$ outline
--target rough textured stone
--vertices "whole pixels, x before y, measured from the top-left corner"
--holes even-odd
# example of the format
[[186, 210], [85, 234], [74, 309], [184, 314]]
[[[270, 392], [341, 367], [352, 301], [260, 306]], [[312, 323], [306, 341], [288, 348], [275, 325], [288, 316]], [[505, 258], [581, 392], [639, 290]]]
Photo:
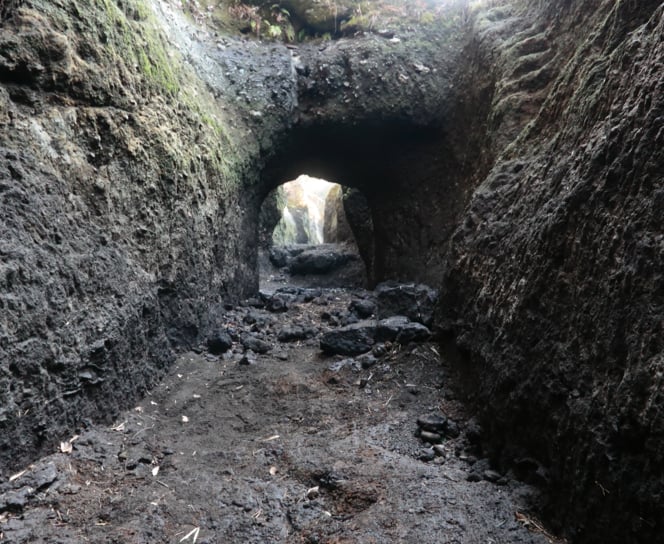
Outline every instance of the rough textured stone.
[[0, 464], [2, 473], [53, 447], [84, 417], [109, 420], [159, 380], [177, 348], [200, 343], [216, 325], [210, 309], [256, 290], [255, 267], [260, 203], [273, 188], [303, 171], [341, 181], [364, 195], [373, 220], [371, 244], [359, 244], [373, 282], [390, 278], [443, 286], [440, 323], [456, 337], [486, 437], [496, 459], [532, 458], [548, 470], [550, 515], [578, 542], [654, 542], [662, 535], [664, 432], [661, 389], [662, 353], [662, 134], [663, 8], [660, 1], [507, 2], [477, 12], [470, 24], [402, 31], [397, 40], [373, 34], [331, 43], [306, 43], [297, 48], [209, 36], [166, 3], [30, 1], [2, 3], [0, 43]]
[[422, 429], [426, 431], [433, 432], [441, 432], [445, 430], [448, 421], [446, 417], [441, 415], [435, 414], [429, 414], [421, 416], [417, 420], [417, 425]]
[[411, 342], [421, 342], [430, 339], [431, 333], [429, 329], [420, 323], [410, 321], [406, 316], [395, 316], [390, 318], [384, 319], [378, 322], [376, 329], [375, 339], [379, 342], [396, 342], [400, 344], [407, 344]]
[[303, 246], [281, 245], [276, 245], [270, 248], [269, 258], [272, 264], [277, 267], [280, 268], [286, 267], [293, 258], [304, 251], [307, 247]]
[[346, 250], [341, 246], [329, 245], [321, 245], [319, 246], [314, 246], [300, 253], [291, 260], [288, 266], [291, 273], [296, 275], [319, 274], [327, 274], [343, 266], [353, 260], [357, 259], [357, 255], [353, 252]]
[[325, 201], [324, 215], [323, 238], [323, 243], [354, 243], [354, 238], [353, 233], [347, 219], [344, 207], [343, 190], [342, 186], [338, 185], [334, 185], [330, 190]]
[[379, 321], [376, 326], [376, 333], [375, 337], [377, 342], [395, 341], [400, 332], [411, 323], [410, 319], [404, 316], [393, 316]]
[[331, 354], [350, 355], [348, 356], [358, 355], [370, 351], [374, 343], [375, 325], [371, 322], [360, 322], [325, 333], [321, 338], [320, 345], [324, 353]]
[[432, 323], [435, 309], [438, 298], [438, 291], [424, 285], [414, 284], [404, 284], [393, 282], [385, 282], [375, 287], [375, 294], [377, 306], [377, 314], [380, 319], [392, 316], [405, 316], [411, 320], [428, 325]]
[[661, 324], [664, 305], [662, 233], [664, 206], [661, 183], [664, 166], [664, 95], [661, 75], [664, 70], [664, 9], [660, 2], [552, 2], [543, 19], [557, 30], [550, 36], [533, 29], [506, 38], [510, 48], [503, 53], [520, 78], [505, 73], [495, 100], [496, 135], [509, 139], [516, 128], [510, 126], [511, 111], [531, 112], [531, 121], [473, 195], [467, 216], [455, 234], [450, 268], [444, 283], [442, 314], [456, 335], [485, 433], [491, 437], [494, 455], [506, 462], [527, 452], [549, 470], [549, 515], [577, 542], [650, 542], [661, 538], [664, 500], [655, 490], [664, 486], [660, 464], [664, 454], [664, 421], [661, 417], [664, 340]]
[[396, 342], [403, 345], [413, 342], [423, 342], [428, 341], [431, 337], [431, 331], [423, 324], [415, 322], [410, 322], [401, 329], [396, 338]]
[[264, 354], [271, 350], [272, 348], [271, 344], [253, 335], [248, 334], [242, 336], [241, 342], [244, 348], [259, 354]]
[[355, 314], [362, 319], [370, 318], [374, 314], [376, 310], [376, 305], [375, 301], [371, 299], [366, 298], [364, 299], [359, 299], [353, 300], [349, 306], [349, 311]]
[[250, 226], [234, 211], [248, 205], [233, 186], [244, 176], [232, 161], [222, 165], [225, 147], [206, 113], [216, 108], [213, 96], [176, 53], [169, 58], [165, 38], [153, 16], [136, 18], [132, 3], [16, 2], [11, 18], [3, 22], [0, 37], [0, 342], [0, 472], [4, 475], [44, 451], [52, 451], [83, 417], [108, 421], [153, 386], [173, 359], [174, 346], [190, 347], [206, 337], [208, 306], [247, 293], [254, 284], [252, 251], [235, 237]]
[[207, 343], [208, 351], [211, 353], [216, 355], [224, 353], [230, 349], [233, 345], [233, 341], [231, 337], [226, 331], [220, 331], [212, 335], [208, 336]]
[[317, 332], [312, 326], [293, 326], [291, 327], [287, 327], [283, 329], [278, 333], [277, 338], [279, 342], [291, 342], [309, 339], [315, 336]]

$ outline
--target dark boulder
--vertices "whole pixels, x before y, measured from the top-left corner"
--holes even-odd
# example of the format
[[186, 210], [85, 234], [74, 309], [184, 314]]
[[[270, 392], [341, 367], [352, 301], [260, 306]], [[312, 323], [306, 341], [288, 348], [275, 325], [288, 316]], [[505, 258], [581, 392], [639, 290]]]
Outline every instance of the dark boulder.
[[269, 257], [270, 261], [275, 267], [280, 268], [288, 266], [291, 260], [299, 254], [303, 252], [308, 246], [287, 245], [285, 246], [277, 245], [279, 246], [273, 246], [270, 250]]
[[212, 334], [207, 338], [207, 345], [208, 351], [212, 354], [217, 355], [222, 354], [229, 350], [232, 347], [233, 341], [230, 335], [225, 331], [219, 331]]
[[297, 325], [295, 326], [288, 326], [283, 328], [278, 334], [277, 338], [279, 342], [291, 342], [309, 339], [314, 337], [317, 333], [316, 329], [310, 326], [303, 326]]
[[289, 271], [295, 275], [320, 274], [326, 274], [340, 268], [353, 260], [358, 260], [357, 254], [331, 246], [323, 246], [315, 246], [300, 253], [292, 259], [289, 265]]
[[353, 313], [362, 319], [370, 318], [376, 311], [376, 302], [371, 299], [356, 299], [351, 302], [349, 306], [349, 311]]
[[389, 341], [403, 344], [407, 344], [411, 342], [421, 342], [429, 340], [431, 336], [430, 330], [424, 325], [420, 323], [412, 321], [405, 316], [394, 316], [381, 320], [376, 327], [376, 341], [381, 342]]
[[279, 293], [275, 293], [267, 302], [266, 307], [267, 310], [274, 313], [282, 313], [288, 311], [289, 303], [293, 297], [288, 295]]
[[380, 320], [376, 327], [376, 333], [375, 338], [377, 342], [395, 341], [400, 332], [409, 324], [412, 323], [408, 318], [402, 315], [397, 315]]
[[375, 327], [374, 323], [365, 322], [361, 322], [325, 333], [321, 339], [320, 346], [323, 352], [327, 354], [336, 354], [354, 356], [370, 351], [374, 343]]
[[403, 345], [413, 342], [423, 342], [428, 341], [431, 337], [431, 331], [423, 324], [415, 322], [408, 322], [399, 332], [396, 338], [396, 342]]
[[256, 353], [260, 354], [264, 354], [271, 350], [272, 346], [268, 343], [253, 335], [248, 334], [243, 336], [241, 342], [243, 346], [246, 350], [250, 350]]
[[432, 324], [435, 307], [438, 299], [438, 291], [422, 284], [402, 284], [394, 282], [386, 282], [378, 285], [375, 289], [375, 293], [377, 304], [377, 316], [381, 319], [392, 316], [401, 315], [428, 326]]

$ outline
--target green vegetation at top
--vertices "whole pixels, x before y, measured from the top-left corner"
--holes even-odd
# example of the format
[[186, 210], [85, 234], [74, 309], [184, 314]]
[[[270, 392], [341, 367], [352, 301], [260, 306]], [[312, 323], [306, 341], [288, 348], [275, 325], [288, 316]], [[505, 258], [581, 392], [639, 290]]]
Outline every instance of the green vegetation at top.
[[183, 9], [196, 22], [227, 34], [241, 33], [261, 39], [288, 42], [300, 42], [312, 39], [330, 39], [353, 35], [364, 32], [391, 31], [395, 32], [420, 26], [448, 28], [467, 24], [478, 9], [497, 4], [503, 0], [266, 0], [181, 0]]
[[179, 62], [175, 59], [169, 57], [167, 45], [160, 34], [153, 13], [143, 0], [102, 0], [105, 11], [106, 23], [102, 20], [102, 31], [108, 34], [109, 50], [115, 62], [124, 62], [130, 68], [137, 67], [148, 82], [171, 96], [176, 96], [180, 88]]

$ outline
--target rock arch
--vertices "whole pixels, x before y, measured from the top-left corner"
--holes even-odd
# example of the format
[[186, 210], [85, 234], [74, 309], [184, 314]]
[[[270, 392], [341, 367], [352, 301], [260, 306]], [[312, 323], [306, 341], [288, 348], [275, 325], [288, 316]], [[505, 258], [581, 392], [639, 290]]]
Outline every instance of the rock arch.
[[359, 124], [322, 123], [295, 127], [286, 136], [262, 171], [258, 202], [277, 186], [301, 172], [330, 180], [343, 180], [344, 185], [361, 191], [366, 198], [374, 227], [373, 254], [366, 259], [371, 284], [386, 279], [431, 280], [432, 263], [439, 263], [442, 258], [444, 247], [467, 200], [468, 188], [459, 182], [458, 176], [463, 167], [455, 157], [445, 156], [445, 134], [437, 127], [408, 122], [377, 119]]

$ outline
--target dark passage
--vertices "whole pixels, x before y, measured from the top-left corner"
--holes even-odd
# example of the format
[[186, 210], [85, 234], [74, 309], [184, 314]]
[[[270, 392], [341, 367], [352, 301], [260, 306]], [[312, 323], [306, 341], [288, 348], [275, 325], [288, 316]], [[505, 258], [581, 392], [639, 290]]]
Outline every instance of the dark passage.
[[[347, 189], [343, 200], [346, 216], [366, 269], [368, 285], [372, 286], [387, 279], [435, 282], [432, 272], [442, 263], [448, 238], [470, 192], [470, 187], [462, 182], [466, 171], [477, 166], [460, 162], [444, 128], [383, 119], [348, 125], [326, 124], [294, 128], [279, 145], [278, 150], [263, 170], [262, 181], [265, 193], [263, 208], [263, 221], [266, 208], [274, 197], [273, 189], [285, 180], [293, 179], [302, 172], [325, 179], [341, 181]], [[261, 240], [265, 241], [269, 229], [261, 223]]]

